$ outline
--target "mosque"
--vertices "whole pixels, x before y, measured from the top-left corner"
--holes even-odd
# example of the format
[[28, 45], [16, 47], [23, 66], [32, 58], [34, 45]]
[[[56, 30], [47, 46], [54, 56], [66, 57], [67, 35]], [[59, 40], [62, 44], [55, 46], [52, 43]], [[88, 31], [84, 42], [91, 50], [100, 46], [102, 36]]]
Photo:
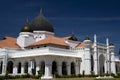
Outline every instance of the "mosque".
[[23, 75], [27, 73], [31, 74], [32, 75], [38, 75], [38, 72], [41, 72], [43, 74], [41, 78], [44, 79], [49, 79], [53, 78], [53, 75], [57, 73], [57, 74], [61, 75], [82, 74], [83, 72], [87, 75], [92, 73], [97, 74], [112, 73], [116, 74], [117, 71], [120, 71], [119, 63], [120, 61], [115, 55], [114, 48], [115, 48], [114, 44], [110, 43], [108, 37], [106, 40], [106, 44], [97, 42], [97, 37], [95, 34], [93, 42], [87, 35], [83, 41], [79, 41], [73, 33], [71, 36], [63, 37], [59, 37], [55, 36], [54, 29], [51, 23], [44, 16], [41, 10], [39, 15], [30, 22], [27, 21], [25, 25], [22, 28], [17, 38], [9, 37], [5, 37], [1, 40], [0, 41], [0, 75], [5, 75], [7, 71], [10, 75]]

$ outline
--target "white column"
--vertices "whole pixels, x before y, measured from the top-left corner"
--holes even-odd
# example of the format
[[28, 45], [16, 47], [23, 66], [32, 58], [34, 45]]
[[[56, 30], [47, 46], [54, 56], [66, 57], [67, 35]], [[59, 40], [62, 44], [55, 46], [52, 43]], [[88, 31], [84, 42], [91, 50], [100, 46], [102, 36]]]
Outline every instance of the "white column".
[[115, 64], [115, 60], [114, 53], [111, 53], [111, 73], [117, 74], [116, 73]]
[[38, 75], [38, 71], [40, 70], [40, 66], [39, 62], [36, 62], [36, 75]]
[[58, 74], [61, 75], [62, 75], [62, 62], [58, 62]]
[[2, 73], [3, 75], [6, 74], [7, 64], [6, 57], [3, 57], [3, 62], [2, 69]]
[[98, 59], [97, 46], [97, 37], [98, 36], [94, 35], [94, 56], [93, 54], [94, 60], [94, 73], [97, 74], [98, 74]]
[[24, 74], [24, 62], [21, 62], [21, 74]]
[[32, 62], [31, 59], [28, 63], [28, 73], [32, 75]]
[[49, 79], [53, 78], [52, 73], [52, 63], [50, 59], [49, 58], [45, 60], [45, 73], [43, 77], [40, 78], [42, 79]]
[[80, 71], [79, 70], [79, 64], [77, 62], [75, 65], [75, 74], [78, 75]]
[[106, 42], [107, 49], [106, 58], [106, 62], [107, 60], [106, 67], [106, 72], [110, 73], [109, 72], [109, 61], [108, 63], [109, 59], [109, 39], [107, 37]]
[[90, 53], [90, 49], [86, 48], [85, 51], [85, 74], [91, 74], [91, 64]]
[[17, 73], [17, 64], [15, 63], [13, 63], [13, 74], [16, 75]]
[[66, 65], [67, 69], [67, 75], [71, 75], [71, 69], [70, 62], [67, 62], [67, 67]]

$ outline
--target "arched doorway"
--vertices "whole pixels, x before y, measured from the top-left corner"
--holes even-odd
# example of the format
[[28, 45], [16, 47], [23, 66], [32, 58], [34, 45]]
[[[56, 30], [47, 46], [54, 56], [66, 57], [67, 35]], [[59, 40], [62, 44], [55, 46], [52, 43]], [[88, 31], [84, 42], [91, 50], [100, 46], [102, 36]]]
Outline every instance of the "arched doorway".
[[7, 65], [7, 69], [8, 73], [13, 73], [13, 62], [12, 61], [8, 61]]
[[2, 73], [3, 61], [1, 61], [0, 64], [0, 74], [2, 74]]
[[57, 65], [56, 61], [53, 61], [52, 64], [52, 74], [55, 75], [53, 74], [57, 73]]
[[75, 74], [75, 63], [73, 61], [71, 64], [71, 74]]
[[24, 67], [24, 73], [28, 73], [28, 62], [25, 62]]
[[67, 69], [66, 62], [62, 62], [62, 73], [63, 75], [67, 75]]
[[18, 71], [16, 72], [21, 73], [21, 62], [19, 62], [18, 65]]
[[94, 62], [93, 55], [91, 55], [91, 72], [95, 71], [94, 70]]
[[45, 71], [45, 62], [43, 60], [41, 63], [40, 69], [40, 73], [44, 75]]
[[102, 53], [99, 57], [99, 74], [104, 74], [105, 72], [104, 68], [105, 58], [103, 54]]

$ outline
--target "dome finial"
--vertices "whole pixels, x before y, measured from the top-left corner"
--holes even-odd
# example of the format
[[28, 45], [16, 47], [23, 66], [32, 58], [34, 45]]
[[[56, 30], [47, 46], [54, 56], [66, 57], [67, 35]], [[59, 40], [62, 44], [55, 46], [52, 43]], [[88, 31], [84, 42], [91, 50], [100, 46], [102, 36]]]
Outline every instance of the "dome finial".
[[42, 8], [40, 10], [40, 16], [43, 15]]
[[26, 22], [28, 25], [29, 21], [28, 18], [26, 18]]

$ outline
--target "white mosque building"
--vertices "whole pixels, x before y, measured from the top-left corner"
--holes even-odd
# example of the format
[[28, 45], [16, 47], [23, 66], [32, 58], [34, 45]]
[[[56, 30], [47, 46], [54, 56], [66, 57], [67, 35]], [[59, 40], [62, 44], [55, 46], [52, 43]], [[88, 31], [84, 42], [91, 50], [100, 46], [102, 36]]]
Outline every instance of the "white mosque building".
[[106, 44], [100, 43], [98, 43], [96, 34], [95, 36], [94, 34], [94, 41], [91, 41], [89, 37], [85, 37], [84, 41], [80, 41], [73, 35], [66, 37], [56, 37], [54, 31], [54, 29], [52, 25], [44, 16], [41, 10], [40, 14], [29, 23], [27, 22], [23, 27], [17, 38], [9, 37], [5, 37], [1, 40], [0, 41], [0, 75], [5, 75], [7, 71], [10, 75], [22, 75], [28, 73], [32, 75], [38, 75], [38, 71], [41, 71], [43, 75], [41, 78], [44, 79], [49, 79], [54, 77], [52, 76], [56, 73], [60, 75], [82, 74], [84, 70], [85, 75], [86, 74], [91, 74], [93, 71], [95, 75], [96, 74], [112, 73], [116, 74], [116, 62], [117, 62], [114, 51], [115, 46], [113, 44], [109, 43], [109, 39], [107, 37], [106, 42]]

